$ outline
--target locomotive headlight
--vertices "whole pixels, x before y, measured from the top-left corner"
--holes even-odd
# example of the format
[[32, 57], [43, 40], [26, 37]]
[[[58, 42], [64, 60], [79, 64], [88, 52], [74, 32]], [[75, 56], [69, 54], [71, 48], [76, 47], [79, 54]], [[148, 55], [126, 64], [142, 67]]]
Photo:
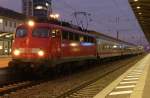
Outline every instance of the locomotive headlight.
[[32, 27], [35, 25], [34, 21], [33, 20], [29, 20], [28, 23], [29, 26]]
[[43, 55], [44, 57], [44, 51], [40, 50], [39, 52], [38, 50], [38, 55], [42, 57]]
[[15, 49], [13, 53], [15, 56], [19, 56], [20, 55], [20, 51], [17, 49]]

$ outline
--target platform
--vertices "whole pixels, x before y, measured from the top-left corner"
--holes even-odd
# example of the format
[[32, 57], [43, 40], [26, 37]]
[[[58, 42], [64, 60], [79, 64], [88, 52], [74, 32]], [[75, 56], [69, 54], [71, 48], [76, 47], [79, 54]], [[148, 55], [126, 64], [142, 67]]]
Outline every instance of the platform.
[[8, 62], [11, 61], [11, 56], [0, 56], [0, 69], [3, 68], [7, 68], [8, 66]]
[[149, 68], [150, 64], [150, 54], [147, 54], [144, 58], [137, 63], [118, 78], [105, 88], [95, 96], [93, 97], [96, 98], [150, 98], [150, 66]]

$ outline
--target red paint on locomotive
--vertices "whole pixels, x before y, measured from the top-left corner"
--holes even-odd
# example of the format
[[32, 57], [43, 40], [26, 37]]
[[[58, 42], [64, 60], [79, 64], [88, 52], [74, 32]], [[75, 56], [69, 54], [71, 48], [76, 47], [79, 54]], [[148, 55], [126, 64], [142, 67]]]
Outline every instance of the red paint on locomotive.
[[[68, 62], [74, 60], [86, 59], [93, 58], [95, 59], [97, 57], [96, 54], [96, 47], [95, 38], [89, 34], [87, 34], [84, 32], [79, 31], [71, 29], [71, 28], [64, 27], [52, 24], [44, 23], [37, 23], [33, 25], [35, 26], [30, 26], [26, 24], [19, 26], [16, 31], [15, 39], [13, 45], [13, 54], [12, 56], [14, 60], [19, 60], [22, 62], [34, 62], [34, 60], [39, 59], [37, 60], [43, 59], [47, 59], [45, 60], [51, 61], [55, 60], [57, 62], [62, 62], [66, 61]], [[90, 38], [89, 42], [88, 40], [84, 41], [83, 39], [80, 39], [84, 37]], [[65, 35], [69, 37], [70, 38], [63, 38], [64, 33], [66, 33], [66, 31], [68, 35]], [[75, 35], [78, 35], [78, 38], [75, 39]], [[15, 52], [16, 50], [16, 54], [18, 52], [20, 53], [16, 55]], [[41, 56], [39, 55], [41, 52]], [[72, 35], [68, 34], [71, 33]], [[72, 40], [71, 38], [72, 36]]]
[[[92, 60], [92, 59], [96, 60], [100, 60], [100, 58], [105, 58], [118, 56], [138, 54], [143, 52], [143, 48], [140, 48], [135, 45], [104, 35], [96, 32], [85, 32], [75, 29], [63, 26], [55, 25], [57, 24], [43, 23], [35, 23], [31, 21], [30, 20], [29, 24], [25, 24], [21, 25], [17, 28], [13, 45], [12, 58], [14, 59], [8, 64], [11, 66], [17, 66], [15, 65], [21, 66], [22, 63], [26, 63], [30, 65], [37, 64], [43, 67], [43, 65], [49, 65], [49, 67], [54, 67], [54, 65], [66, 62], [77, 61], [88, 60]], [[24, 66], [27, 67], [29, 66]]]

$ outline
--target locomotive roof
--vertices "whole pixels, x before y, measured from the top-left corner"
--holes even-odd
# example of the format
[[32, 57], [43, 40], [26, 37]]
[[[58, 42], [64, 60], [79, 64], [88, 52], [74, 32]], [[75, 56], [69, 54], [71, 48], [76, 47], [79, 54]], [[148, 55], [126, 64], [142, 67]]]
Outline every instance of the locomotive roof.
[[[90, 36], [95, 37], [95, 35], [88, 33], [88, 32], [77, 29], [68, 27], [67, 26], [63, 26], [55, 24], [49, 23], [37, 23], [34, 25], [38, 25], [40, 27], [49, 27], [49, 26], [53, 28], [57, 28], [61, 29], [65, 31], [66, 30], [67, 32], [67, 30], [71, 32], [75, 32], [81, 34]], [[23, 25], [19, 25], [21, 26], [28, 25], [26, 24], [21, 24]]]
[[58, 25], [50, 24], [52, 27], [56, 27], [61, 28], [61, 29], [70, 31], [75, 32], [80, 34], [87, 35], [95, 37], [95, 35], [88, 33], [88, 32], [77, 29], [63, 26]]
[[38, 24], [40, 26], [46, 26], [44, 27], [49, 26], [59, 28], [64, 30], [68, 30], [73, 32], [77, 32], [77, 33], [90, 36], [97, 37], [103, 37], [103, 38], [111, 40], [117, 42], [123, 43], [129, 45], [136, 46], [136, 45], [122, 40], [114, 38], [115, 37], [110, 37], [110, 36], [103, 34], [99, 32], [88, 30], [83, 30], [79, 27], [74, 25], [73, 26], [66, 22], [63, 22], [63, 26], [62, 23], [58, 22], [59, 23], [52, 23], [54, 22], [50, 23], [52, 22], [42, 21], [44, 22], [39, 22], [35, 23]]
[[50, 20], [44, 19], [35, 19], [35, 21], [41, 23], [41, 22], [49, 24], [51, 24], [51, 27], [53, 25], [54, 27], [54, 25], [63, 29], [65, 28], [66, 29], [75, 31], [79, 33], [82, 33], [83, 35], [83, 32], [86, 34], [97, 37], [99, 36], [110, 39], [117, 42], [124, 43], [129, 45], [136, 46], [135, 44], [131, 43], [118, 39], [117, 39], [113, 37], [107, 36], [109, 35], [102, 34], [102, 33], [90, 30], [84, 30], [79, 26], [68, 23], [69, 22], [60, 21], [53, 19], [55, 20], [51, 19]]

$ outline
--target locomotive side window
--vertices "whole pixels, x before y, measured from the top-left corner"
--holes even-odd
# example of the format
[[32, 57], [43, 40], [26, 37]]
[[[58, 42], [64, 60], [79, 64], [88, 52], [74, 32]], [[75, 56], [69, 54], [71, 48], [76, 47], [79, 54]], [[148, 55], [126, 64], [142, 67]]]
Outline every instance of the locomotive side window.
[[87, 42], [88, 42], [88, 36], [84, 36], [84, 41]]
[[74, 40], [74, 34], [71, 32], [69, 32], [69, 40]]
[[73, 32], [66, 31], [62, 31], [62, 39], [70, 40], [74, 41], [85, 42], [95, 43], [94, 38], [90, 36], [82, 34], [80, 34]]
[[84, 40], [84, 36], [80, 35], [80, 42], [83, 42]]
[[25, 37], [27, 34], [27, 30], [24, 28], [18, 28], [16, 31], [16, 37]]
[[88, 37], [88, 42], [94, 43], [94, 38], [92, 37]]
[[49, 37], [49, 29], [47, 28], [35, 28], [32, 33], [32, 36], [35, 37]]
[[74, 39], [75, 41], [79, 41], [79, 34], [74, 33], [76, 34], [74, 34]]
[[68, 39], [68, 32], [67, 31], [63, 31], [62, 34], [62, 38], [64, 39]]
[[89, 41], [87, 42], [90, 42], [90, 38], [89, 35], [87, 40]]

